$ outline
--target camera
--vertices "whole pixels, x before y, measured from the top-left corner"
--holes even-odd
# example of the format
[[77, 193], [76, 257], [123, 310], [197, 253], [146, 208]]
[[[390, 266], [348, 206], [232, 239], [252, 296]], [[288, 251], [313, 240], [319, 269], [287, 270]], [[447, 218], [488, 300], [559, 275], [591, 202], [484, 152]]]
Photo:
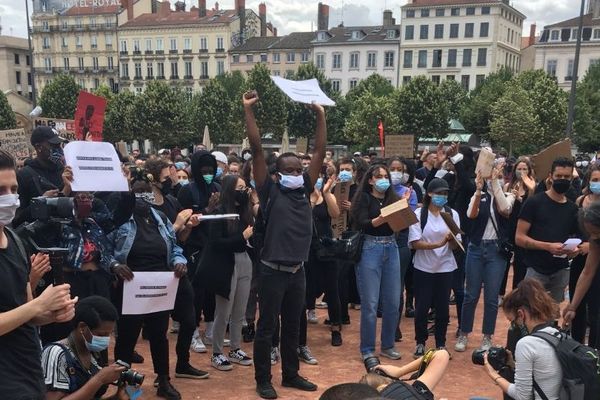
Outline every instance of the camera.
[[[506, 349], [503, 347], [497, 346], [493, 346], [487, 351], [488, 357], [488, 361], [493, 368], [498, 371], [505, 367], [507, 362], [508, 357]], [[472, 362], [476, 365], [484, 365], [484, 355], [486, 352], [485, 350], [477, 349], [472, 352]]]
[[374, 356], [369, 356], [363, 360], [365, 368], [366, 368], [367, 372], [376, 372], [378, 371], [373, 369], [377, 366], [380, 365], [380, 361], [378, 357]]
[[36, 197], [31, 200], [30, 210], [32, 218], [43, 221], [47, 221], [51, 219], [67, 219], [72, 220], [75, 216], [74, 198], [66, 197], [57, 197], [53, 198], [41, 197]]
[[120, 377], [118, 381], [118, 385], [124, 383], [128, 385], [135, 386], [141, 386], [146, 376], [142, 374], [135, 370], [131, 369], [131, 365], [121, 360], [117, 360], [116, 363], [118, 365], [126, 368], [126, 370], [122, 372]]

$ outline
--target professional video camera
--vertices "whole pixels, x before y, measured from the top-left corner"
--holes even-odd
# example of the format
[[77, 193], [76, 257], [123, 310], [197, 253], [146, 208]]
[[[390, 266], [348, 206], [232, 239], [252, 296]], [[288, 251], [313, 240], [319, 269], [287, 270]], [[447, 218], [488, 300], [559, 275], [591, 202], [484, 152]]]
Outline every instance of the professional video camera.
[[[493, 368], [497, 371], [502, 370], [506, 366], [508, 358], [508, 353], [504, 347], [494, 346], [487, 350], [488, 357], [488, 361]], [[472, 354], [472, 362], [476, 365], [484, 365], [484, 355], [487, 351], [480, 349], [475, 349]]]
[[121, 360], [117, 360], [116, 364], [126, 368], [126, 370], [122, 372], [117, 384], [119, 387], [121, 384], [125, 384], [133, 386], [141, 386], [146, 376], [133, 369], [131, 369], [131, 365]]
[[47, 221], [54, 219], [72, 220], [75, 216], [75, 207], [73, 198], [69, 197], [57, 197], [53, 198], [41, 197], [36, 197], [31, 199], [30, 210], [32, 218], [42, 221]]

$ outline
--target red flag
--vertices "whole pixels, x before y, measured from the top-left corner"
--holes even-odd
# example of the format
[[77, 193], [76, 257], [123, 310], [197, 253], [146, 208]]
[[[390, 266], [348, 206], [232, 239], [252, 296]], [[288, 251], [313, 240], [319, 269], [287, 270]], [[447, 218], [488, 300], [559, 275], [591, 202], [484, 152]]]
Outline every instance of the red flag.
[[382, 148], [382, 156], [385, 157], [384, 137], [384, 129], [383, 124], [381, 120], [379, 120], [378, 125], [379, 136], [381, 148]]

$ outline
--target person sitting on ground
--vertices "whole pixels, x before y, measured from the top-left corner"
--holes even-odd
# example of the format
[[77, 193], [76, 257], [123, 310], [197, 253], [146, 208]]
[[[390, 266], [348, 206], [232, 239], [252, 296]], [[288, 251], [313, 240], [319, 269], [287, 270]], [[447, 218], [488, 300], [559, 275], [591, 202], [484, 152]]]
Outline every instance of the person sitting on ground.
[[381, 397], [378, 391], [374, 388], [366, 384], [360, 383], [341, 383], [333, 386], [326, 390], [319, 398], [319, 400], [357, 400], [380, 399]]

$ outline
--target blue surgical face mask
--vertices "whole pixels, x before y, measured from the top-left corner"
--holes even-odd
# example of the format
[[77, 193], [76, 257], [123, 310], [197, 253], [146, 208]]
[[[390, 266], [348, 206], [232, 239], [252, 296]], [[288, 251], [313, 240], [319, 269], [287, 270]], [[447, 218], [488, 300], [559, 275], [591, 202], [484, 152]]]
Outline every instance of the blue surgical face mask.
[[320, 191], [321, 189], [322, 191], [323, 183], [323, 178], [318, 178], [316, 184], [315, 183], [315, 188]]
[[402, 172], [394, 171], [392, 172], [390, 172], [390, 174], [391, 180], [393, 185], [398, 185], [402, 184], [402, 180], [403, 174]]
[[589, 186], [590, 190], [593, 194], [600, 194], [600, 182], [590, 182]]
[[298, 176], [290, 175], [286, 175], [279, 173], [279, 178], [280, 176], [279, 183], [284, 187], [293, 190], [303, 187], [304, 183], [304, 179], [303, 175], [296, 175]]
[[351, 182], [353, 177], [351, 172], [349, 171], [344, 171], [340, 171], [338, 177], [341, 183], [342, 182]]
[[110, 340], [110, 336], [98, 336], [94, 335], [89, 328], [87, 328], [92, 334], [92, 341], [88, 342], [84, 335], [84, 337], [86, 348], [91, 352], [100, 352], [107, 349], [109, 346]]
[[256, 183], [254, 179], [251, 179], [250, 184], [252, 187], [253, 188], [255, 189], [256, 187]]
[[447, 203], [448, 202], [448, 198], [447, 195], [434, 194], [433, 196], [432, 194], [432, 204], [439, 208], [443, 208]]
[[183, 179], [178, 182], [183, 186], [187, 185], [189, 184], [189, 180], [187, 179]]
[[203, 175], [203, 178], [208, 185], [210, 185], [212, 182], [214, 178], [214, 175], [210, 174], [206, 174], [208, 175]]
[[222, 176], [223, 174], [223, 169], [221, 167], [217, 167], [216, 174], [216, 178], [218, 178]]
[[380, 193], [385, 193], [388, 189], [390, 187], [390, 183], [388, 179], [386, 178], [381, 178], [376, 181], [374, 186], [376, 191]]

